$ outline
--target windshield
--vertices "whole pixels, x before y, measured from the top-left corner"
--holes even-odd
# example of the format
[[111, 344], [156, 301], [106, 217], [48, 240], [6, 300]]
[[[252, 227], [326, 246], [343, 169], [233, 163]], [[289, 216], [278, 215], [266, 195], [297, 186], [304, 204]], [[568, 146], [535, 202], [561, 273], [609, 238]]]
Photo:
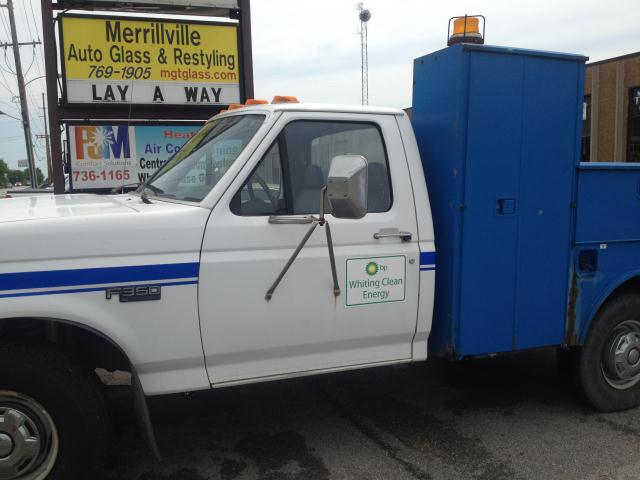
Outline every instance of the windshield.
[[218, 182], [241, 153], [263, 123], [265, 117], [261, 115], [241, 115], [214, 120], [208, 123], [193, 137], [150, 178], [140, 189], [148, 189], [154, 196], [193, 202], [200, 202]]

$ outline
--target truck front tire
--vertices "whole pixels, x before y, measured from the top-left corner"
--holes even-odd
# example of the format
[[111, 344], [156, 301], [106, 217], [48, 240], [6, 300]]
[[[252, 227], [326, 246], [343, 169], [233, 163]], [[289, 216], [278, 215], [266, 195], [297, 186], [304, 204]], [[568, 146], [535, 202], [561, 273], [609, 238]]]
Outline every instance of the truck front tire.
[[603, 412], [615, 412], [637, 407], [640, 403], [640, 295], [622, 295], [611, 300], [599, 311], [594, 320], [580, 356], [579, 371], [582, 389], [590, 403], [597, 409]]
[[0, 478], [10, 480], [73, 480], [97, 478], [95, 471], [101, 467], [106, 447], [108, 428], [108, 411], [103, 389], [94, 373], [80, 361], [63, 351], [46, 344], [32, 345], [0, 345]]

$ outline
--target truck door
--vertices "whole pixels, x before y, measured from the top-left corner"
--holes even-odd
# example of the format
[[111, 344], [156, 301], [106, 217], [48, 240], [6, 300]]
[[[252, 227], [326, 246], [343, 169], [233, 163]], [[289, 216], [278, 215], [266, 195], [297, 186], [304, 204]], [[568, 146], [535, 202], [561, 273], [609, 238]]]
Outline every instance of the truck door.
[[[416, 328], [419, 270], [416, 217], [405, 156], [394, 115], [366, 115], [339, 113], [285, 112], [212, 211], [203, 240], [199, 289], [199, 302], [203, 345], [209, 377], [213, 384], [233, 383], [309, 372], [411, 360], [411, 343]], [[339, 154], [359, 154], [368, 159], [368, 214], [361, 220], [336, 219], [329, 214], [341, 293], [335, 298], [324, 230], [317, 228], [270, 300], [265, 300], [265, 294], [308, 229], [310, 224], [275, 224], [272, 218], [284, 215], [302, 220], [307, 216], [319, 214], [320, 188], [325, 185], [331, 159]]]

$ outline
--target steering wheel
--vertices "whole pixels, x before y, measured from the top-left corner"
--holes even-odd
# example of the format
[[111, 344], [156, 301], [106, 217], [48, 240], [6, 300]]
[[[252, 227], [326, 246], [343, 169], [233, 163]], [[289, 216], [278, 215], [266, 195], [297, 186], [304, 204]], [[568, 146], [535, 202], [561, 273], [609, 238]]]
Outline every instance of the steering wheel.
[[276, 212], [278, 208], [278, 204], [277, 200], [273, 195], [267, 184], [263, 178], [258, 174], [254, 173], [248, 183], [248, 193], [251, 200], [254, 201], [256, 200], [255, 193], [253, 189], [253, 183], [254, 179], [260, 186], [266, 195], [272, 208], [272, 212]]

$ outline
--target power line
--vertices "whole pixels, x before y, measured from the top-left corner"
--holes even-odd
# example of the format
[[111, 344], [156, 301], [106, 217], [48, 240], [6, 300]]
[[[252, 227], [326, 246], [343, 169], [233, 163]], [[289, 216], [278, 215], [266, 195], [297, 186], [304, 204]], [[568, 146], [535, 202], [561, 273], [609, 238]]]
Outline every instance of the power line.
[[5, 35], [9, 38], [11, 37], [10, 30], [3, 15], [0, 15], [0, 22], [2, 25]]
[[0, 104], [6, 105], [8, 107], [12, 109], [16, 108], [15, 107], [15, 105], [14, 105], [9, 102], [5, 100], [0, 100]]
[[[36, 18], [38, 18], [35, 14], [33, 6], [33, 1], [31, 0], [29, 0], [30, 9], [31, 9], [32, 16], [31, 18], [33, 19], [35, 27], [36, 27], [36, 31], [39, 32], [38, 26], [37, 25]], [[38, 40], [40, 40], [39, 36], [38, 35]]]
[[31, 180], [31, 185], [34, 189], [37, 185], [37, 178], [34, 157], [33, 139], [31, 133], [31, 125], [28, 107], [28, 100], [26, 96], [25, 84], [22, 69], [20, 53], [20, 46], [29, 44], [34, 45], [40, 42], [18, 42], [16, 25], [13, 4], [13, 0], [6, 0], [6, 4], [2, 6], [7, 8], [8, 13], [9, 25], [11, 29], [11, 44], [6, 43], [0, 45], [6, 47], [11, 46], [13, 49], [15, 67], [21, 106], [22, 117], [22, 121], [24, 129], [25, 145]]
[[[41, 41], [40, 34], [40, 28], [37, 20], [39, 17], [35, 13], [33, 5], [33, 0], [28, 0], [31, 15], [29, 15], [26, 5], [26, 0], [22, 2], [25, 17], [25, 21], [32, 37], [37, 39], [38, 43]], [[38, 46], [34, 45], [33, 54], [37, 70], [38, 76], [42, 75], [44, 70], [43, 66], [44, 60], [42, 50], [42, 46]], [[30, 29], [31, 21], [33, 25], [35, 34], [31, 33], [31, 27]], [[38, 58], [39, 56], [42, 57], [42, 61]]]
[[[25, 14], [25, 19], [28, 32], [30, 37], [33, 38], [34, 36], [31, 30], [31, 25], [29, 21], [28, 14], [27, 14], [25, 1], [24, 0], [20, 2], [22, 4], [23, 10]], [[37, 33], [37, 28], [36, 31]]]
[[35, 56], [32, 56], [31, 62], [29, 66], [24, 72], [24, 73], [22, 74], [26, 76], [29, 72], [34, 63]]
[[0, 75], [2, 78], [2, 80], [0, 80], [0, 85], [4, 86], [9, 92], [12, 96], [13, 97], [17, 96], [9, 85], [9, 83], [4, 74], [4, 70], [0, 65]]
[[6, 69], [0, 65], [0, 70], [2, 70], [12, 75], [16, 75], [16, 72], [11, 70], [7, 57], [7, 49], [5, 46], [4, 50], [4, 54], [5, 64], [7, 68]]
[[[38, 77], [43, 75], [43, 71], [42, 66], [39, 59], [39, 55], [38, 54], [42, 55], [41, 48], [34, 46], [33, 53], [35, 59], [37, 72]], [[37, 41], [40, 41], [39, 37]]]
[[[25, 16], [25, 22], [29, 31], [31, 38], [36, 38], [39, 45], [40, 41], [39, 30], [36, 20], [36, 17], [33, 8], [32, 0], [29, 0], [29, 2], [31, 13], [31, 18], [27, 10], [26, 3], [24, 0], [22, 3], [23, 9]], [[39, 50], [38, 44], [34, 43], [33, 46], [32, 57], [32, 61], [30, 67], [26, 70], [25, 75], [26, 75], [35, 62], [38, 75], [42, 75], [39, 63], [37, 53]], [[33, 23], [35, 34], [31, 31], [31, 24]]]

